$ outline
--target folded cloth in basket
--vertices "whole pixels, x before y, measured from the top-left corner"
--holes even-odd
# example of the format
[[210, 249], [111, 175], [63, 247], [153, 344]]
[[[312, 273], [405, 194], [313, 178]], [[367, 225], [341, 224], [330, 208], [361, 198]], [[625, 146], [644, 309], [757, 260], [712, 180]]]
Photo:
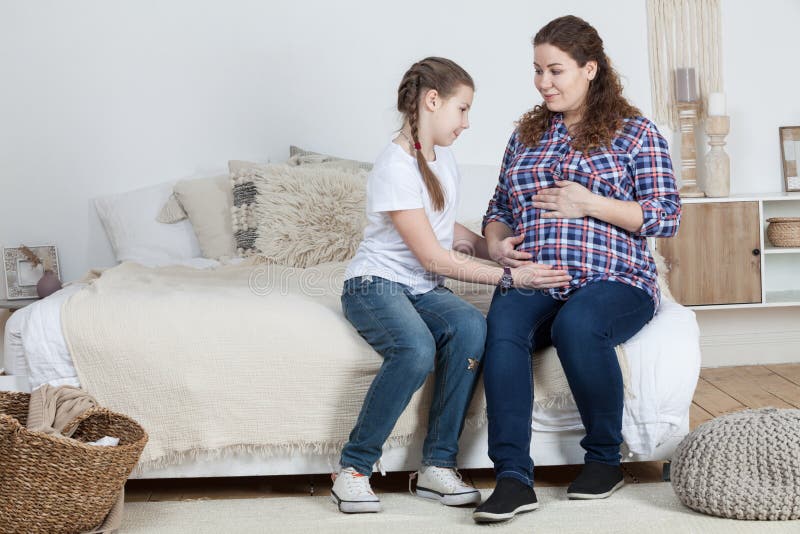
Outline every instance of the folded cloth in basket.
[[97, 401], [90, 395], [81, 389], [69, 386], [56, 387], [45, 384], [35, 390], [31, 393], [27, 423], [27, 428], [32, 431], [42, 432], [46, 434], [56, 434], [71, 437], [76, 428], [70, 428], [65, 434], [63, 431], [67, 424], [90, 408], [97, 406]]

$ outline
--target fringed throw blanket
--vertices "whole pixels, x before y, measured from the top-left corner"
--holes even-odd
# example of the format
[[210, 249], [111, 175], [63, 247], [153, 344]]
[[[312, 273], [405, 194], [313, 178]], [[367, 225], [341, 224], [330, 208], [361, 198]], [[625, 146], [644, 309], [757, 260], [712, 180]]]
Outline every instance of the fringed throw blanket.
[[[251, 264], [200, 270], [184, 267], [149, 268], [129, 262], [107, 270], [63, 304], [62, 319], [64, 334], [82, 386], [102, 405], [135, 418], [151, 435], [137, 469], [150, 469], [188, 461], [196, 457], [242, 450], [268, 455], [293, 452], [336, 453], [346, 441], [367, 390], [383, 361], [342, 316], [339, 299], [345, 264], [340, 262], [307, 269]], [[424, 432], [432, 389], [431, 379], [414, 397], [395, 427], [386, 446], [405, 445], [417, 432]], [[469, 410], [467, 424], [478, 425], [485, 421], [485, 399], [480, 387]]]

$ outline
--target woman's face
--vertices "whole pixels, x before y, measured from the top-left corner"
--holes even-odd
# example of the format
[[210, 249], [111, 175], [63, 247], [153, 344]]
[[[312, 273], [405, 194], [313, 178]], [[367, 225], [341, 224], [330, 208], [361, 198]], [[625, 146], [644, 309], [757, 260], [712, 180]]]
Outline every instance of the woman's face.
[[590, 82], [596, 74], [596, 62], [590, 61], [582, 67], [565, 52], [555, 46], [548, 44], [541, 44], [534, 47], [535, 86], [542, 96], [548, 109], [554, 112], [562, 112], [567, 116], [578, 116], [587, 96]]

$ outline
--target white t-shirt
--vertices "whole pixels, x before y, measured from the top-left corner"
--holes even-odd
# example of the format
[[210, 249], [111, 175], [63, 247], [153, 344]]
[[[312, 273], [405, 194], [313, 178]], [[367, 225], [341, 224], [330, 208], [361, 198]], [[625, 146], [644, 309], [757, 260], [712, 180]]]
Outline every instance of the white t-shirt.
[[444, 277], [426, 271], [405, 243], [386, 212], [407, 209], [424, 208], [435, 235], [442, 247], [448, 250], [452, 248], [460, 177], [455, 159], [450, 149], [446, 147], [434, 146], [436, 160], [427, 163], [441, 183], [445, 196], [445, 208], [438, 212], [432, 208], [430, 196], [424, 183], [415, 158], [411, 156], [398, 144], [391, 142], [378, 157], [368, 178], [367, 189], [367, 224], [362, 241], [345, 274], [346, 279], [361, 276], [377, 276], [410, 286], [412, 294], [424, 293], [443, 283]]

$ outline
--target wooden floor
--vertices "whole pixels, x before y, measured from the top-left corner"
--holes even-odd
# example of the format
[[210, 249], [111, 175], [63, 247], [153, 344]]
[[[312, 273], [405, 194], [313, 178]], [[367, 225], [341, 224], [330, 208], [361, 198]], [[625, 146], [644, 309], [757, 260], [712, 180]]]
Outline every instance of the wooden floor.
[[[750, 408], [772, 407], [783, 408], [800, 408], [800, 363], [776, 365], [729, 367], [703, 369], [695, 393], [690, 415], [690, 427], [694, 429], [701, 424], [723, 414]], [[149, 501], [273, 497], [330, 494], [330, 475], [298, 475], [294, 476], [249, 477], [203, 479], [130, 480], [126, 486], [126, 501]], [[536, 467], [534, 483], [538, 486], [567, 486], [579, 471], [581, 466]], [[623, 463], [627, 483], [661, 481], [662, 462]], [[408, 491], [408, 473], [390, 473], [384, 477], [377, 475], [372, 477], [371, 482], [376, 493]], [[490, 488], [495, 485], [492, 469], [472, 469], [462, 471], [463, 477], [479, 488]]]

